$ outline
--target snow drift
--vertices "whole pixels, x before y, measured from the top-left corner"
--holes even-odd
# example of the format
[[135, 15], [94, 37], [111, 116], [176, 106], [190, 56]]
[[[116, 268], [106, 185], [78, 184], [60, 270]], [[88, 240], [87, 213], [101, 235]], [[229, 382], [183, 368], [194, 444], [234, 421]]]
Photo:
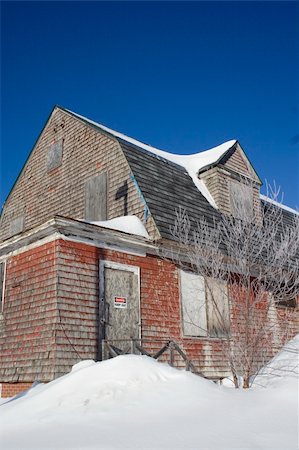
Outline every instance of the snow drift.
[[283, 385], [287, 383], [298, 383], [299, 369], [299, 334], [298, 334], [284, 346], [282, 350], [261, 370], [255, 379], [253, 385], [255, 388], [260, 386], [264, 387], [277, 386], [281, 384]]
[[104, 228], [106, 228], [126, 233], [132, 234], [143, 237], [149, 239], [149, 236], [145, 227], [141, 221], [137, 216], [132, 215], [130, 216], [122, 216], [112, 219], [104, 221], [95, 221], [87, 222]]
[[143, 449], [258, 448], [297, 448], [296, 433], [297, 404], [296, 387], [290, 380], [276, 388], [241, 391], [217, 386], [213, 383], [187, 372], [177, 370], [144, 356], [125, 355], [103, 362], [84, 361], [74, 366], [70, 373], [46, 385], [38, 385], [19, 398], [14, 399], [0, 406], [0, 441], [3, 449], [118, 449], [122, 448]]

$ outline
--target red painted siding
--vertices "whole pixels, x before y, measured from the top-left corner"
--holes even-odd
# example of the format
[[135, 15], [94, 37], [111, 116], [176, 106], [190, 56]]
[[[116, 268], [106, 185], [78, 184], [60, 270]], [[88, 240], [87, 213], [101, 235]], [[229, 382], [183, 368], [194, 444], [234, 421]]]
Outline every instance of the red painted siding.
[[[142, 338], [148, 341], [147, 346], [149, 350], [157, 350], [168, 340], [176, 340], [181, 346], [198, 369], [206, 375], [213, 378], [226, 376], [228, 371], [223, 352], [223, 341], [218, 338], [186, 338], [182, 335], [178, 270], [174, 264], [155, 256], [142, 257], [109, 250], [99, 249], [89, 245], [67, 241], [61, 239], [24, 252], [10, 258], [7, 262], [7, 267], [3, 318], [0, 325], [0, 380], [3, 384], [4, 393], [9, 391], [9, 386], [18, 389], [36, 380], [49, 381], [69, 371], [72, 365], [82, 359], [95, 359], [97, 355], [98, 339], [99, 265], [101, 259], [140, 267], [140, 294]], [[183, 361], [178, 357], [176, 361], [178, 366], [184, 366]], [[232, 316], [236, 322], [237, 318], [233, 311]], [[278, 315], [283, 316], [283, 311], [278, 311]]]
[[23, 391], [28, 390], [32, 385], [32, 383], [2, 383], [1, 390], [1, 397], [5, 398], [10, 397], [12, 397], [18, 394]]
[[[84, 358], [95, 358], [97, 353], [97, 335], [98, 331], [96, 319], [98, 307], [99, 265], [99, 260], [106, 260], [140, 267], [140, 294], [142, 338], [152, 343], [147, 345], [149, 350], [158, 350], [168, 340], [172, 339], [177, 341], [183, 348], [199, 369], [207, 376], [215, 377], [227, 375], [227, 369], [221, 352], [222, 344], [221, 339], [188, 338], [182, 337], [180, 310], [180, 299], [178, 273], [176, 266], [172, 263], [155, 256], [140, 257], [119, 252], [99, 249], [88, 245], [59, 240], [57, 246], [59, 282], [58, 287], [58, 300], [62, 327], [57, 333], [57, 373], [61, 374], [68, 370], [77, 361]], [[183, 362], [179, 357], [178, 364], [184, 366]]]
[[55, 243], [52, 242], [9, 258], [6, 265], [6, 274], [3, 315], [1, 320], [0, 341], [1, 352], [0, 357], [0, 382], [31, 382], [35, 380], [47, 381], [53, 377], [54, 365], [55, 337], [55, 326], [57, 314], [56, 293], [57, 279], [55, 257]]

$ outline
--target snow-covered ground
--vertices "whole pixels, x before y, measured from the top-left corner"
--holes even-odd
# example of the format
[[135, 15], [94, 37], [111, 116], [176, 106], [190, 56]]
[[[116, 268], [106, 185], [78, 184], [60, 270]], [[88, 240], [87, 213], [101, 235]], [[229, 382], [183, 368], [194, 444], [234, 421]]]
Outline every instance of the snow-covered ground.
[[[177, 370], [144, 356], [126, 355], [99, 363], [84, 361], [76, 365], [70, 373], [46, 385], [38, 385], [21, 397], [11, 400], [0, 406], [0, 445], [1, 449], [120, 449], [220, 449], [297, 449], [298, 391], [297, 379], [293, 372], [277, 379], [273, 373], [268, 374], [269, 384], [249, 390], [238, 390], [217, 386], [211, 382], [190, 373]], [[297, 361], [297, 357], [292, 353], [292, 359]]]
[[294, 380], [298, 382], [299, 378], [299, 333], [295, 337], [286, 344], [281, 352], [280, 352], [262, 369], [254, 380], [253, 385], [255, 387], [273, 387], [285, 384], [287, 380]]

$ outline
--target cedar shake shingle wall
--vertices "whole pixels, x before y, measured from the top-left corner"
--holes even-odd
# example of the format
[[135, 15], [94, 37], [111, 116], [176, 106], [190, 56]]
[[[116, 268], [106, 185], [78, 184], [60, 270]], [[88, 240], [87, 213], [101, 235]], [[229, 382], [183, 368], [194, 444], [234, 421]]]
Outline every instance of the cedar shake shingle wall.
[[[61, 326], [57, 327], [56, 340], [57, 344], [55, 377], [61, 375], [70, 370], [71, 366], [81, 359], [95, 359], [97, 354], [98, 338], [99, 264], [100, 260], [107, 260], [140, 267], [141, 310], [142, 338], [149, 340], [148, 349], [152, 351], [160, 349], [169, 339], [174, 339], [184, 348], [199, 370], [203, 371], [205, 375], [215, 377], [227, 374], [221, 351], [221, 339], [197, 339], [183, 338], [181, 330], [179, 282], [177, 269], [174, 264], [154, 256], [140, 257], [112, 251], [100, 249], [87, 245], [59, 240], [57, 244], [58, 290], [58, 303]], [[186, 367], [179, 357], [176, 364], [182, 367]]]
[[[95, 359], [97, 355], [98, 341], [99, 261], [106, 260], [140, 267], [140, 295], [142, 338], [148, 340], [144, 345], [152, 352], [158, 350], [169, 340], [176, 340], [201, 373], [215, 379], [229, 374], [223, 355], [223, 340], [216, 338], [191, 338], [182, 336], [179, 280], [177, 267], [172, 263], [154, 256], [141, 257], [109, 250], [98, 249], [90, 245], [61, 240], [56, 241], [19, 254], [10, 258], [7, 263], [4, 315], [0, 324], [0, 382], [8, 392], [11, 383], [31, 383], [36, 380], [49, 381], [69, 371], [73, 364], [83, 359]], [[179, 367], [185, 366], [181, 358], [176, 356], [175, 364]], [[277, 315], [283, 319], [283, 310], [278, 310]], [[297, 327], [294, 322], [294, 334]]]
[[10, 397], [12, 397], [32, 387], [32, 383], [22, 383], [16, 382], [18, 383], [2, 383], [1, 388], [1, 397], [5, 398]]
[[[61, 215], [73, 218], [83, 219], [85, 211], [85, 184], [87, 180], [103, 172], [107, 172], [108, 178], [108, 218], [133, 214], [142, 219], [144, 206], [133, 182], [130, 177], [131, 173], [129, 166], [117, 141], [58, 108], [54, 110], [33, 151], [24, 169], [6, 202], [1, 220], [1, 226], [0, 239], [7, 239], [12, 233], [11, 225], [17, 218], [20, 223], [24, 222], [23, 229], [29, 229], [44, 222], [56, 215]], [[48, 151], [56, 143], [63, 142], [62, 164], [48, 172]], [[147, 225], [148, 231], [156, 236], [157, 231], [150, 216]]]
[[229, 215], [230, 211], [229, 185], [228, 184], [229, 178], [227, 173], [222, 169], [218, 167], [215, 167], [201, 174], [200, 178], [203, 179], [208, 189], [216, 203], [220, 211]]
[[49, 243], [12, 257], [7, 260], [3, 315], [0, 320], [0, 382], [33, 382], [34, 380], [47, 381], [53, 378], [54, 368], [55, 334], [55, 330], [57, 319], [56, 288], [57, 280], [55, 258], [55, 243]]
[[94, 247], [61, 240], [56, 241], [57, 251], [58, 285], [57, 297], [59, 314], [59, 321], [60, 325], [57, 330], [56, 338], [57, 348], [56, 356], [57, 356], [55, 376], [62, 375], [70, 370], [73, 364], [83, 359], [97, 359], [98, 331], [99, 277], [98, 270], [98, 249]]
[[[234, 179], [232, 173], [246, 176], [252, 180], [257, 181], [257, 178], [252, 169], [248, 167], [248, 165], [244, 159], [241, 150], [237, 149], [225, 163], [224, 166], [220, 165], [202, 173], [200, 177], [205, 183], [208, 189], [215, 201], [220, 211], [226, 214], [231, 214], [230, 189], [230, 180]], [[260, 221], [261, 213], [261, 204], [259, 186], [253, 182], [252, 186], [253, 192], [253, 208], [255, 216]]]
[[253, 173], [252, 168], [250, 171], [248, 165], [244, 159], [240, 150], [241, 149], [237, 149], [227, 161], [224, 165], [226, 167], [232, 170], [237, 173], [253, 177]]
[[[258, 179], [256, 175], [252, 169], [248, 167], [248, 163], [243, 158], [241, 150], [237, 149], [233, 154], [227, 161], [224, 166], [224, 167], [229, 169], [241, 175], [245, 175], [251, 179], [259, 183]], [[259, 221], [261, 218], [261, 208], [260, 191], [259, 184], [257, 186], [254, 182], [252, 185], [253, 193], [253, 208], [255, 216]]]

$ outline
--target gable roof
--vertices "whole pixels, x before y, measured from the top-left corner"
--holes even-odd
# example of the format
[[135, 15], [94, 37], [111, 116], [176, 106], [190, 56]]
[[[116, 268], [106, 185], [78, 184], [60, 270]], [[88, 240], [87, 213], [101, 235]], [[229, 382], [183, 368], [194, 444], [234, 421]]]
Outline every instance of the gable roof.
[[[171, 238], [170, 227], [174, 225], [176, 217], [176, 210], [180, 207], [186, 210], [189, 216], [192, 226], [196, 227], [197, 221], [204, 216], [210, 224], [221, 215], [220, 214], [214, 201], [203, 181], [198, 178], [198, 173], [208, 169], [218, 164], [223, 164], [241, 145], [235, 140], [229, 141], [214, 148], [192, 155], [178, 155], [161, 150], [141, 142], [59, 106], [55, 106], [50, 115], [50, 118], [55, 109], [59, 109], [69, 114], [90, 126], [117, 139], [131, 169], [132, 175], [135, 179], [141, 191], [148, 208], [162, 237]], [[261, 201], [264, 206], [266, 201]], [[47, 122], [42, 131], [46, 128]], [[21, 173], [24, 169], [25, 163]]]
[[[180, 207], [187, 211], [193, 230], [200, 218], [204, 217], [211, 226], [221, 215], [213, 198], [206, 187], [203, 181], [198, 178], [198, 174], [203, 172], [219, 164], [223, 164], [240, 148], [246, 160], [259, 180], [260, 180], [244, 151], [237, 140], [231, 140], [210, 149], [195, 154], [187, 155], [174, 154], [158, 149], [105, 126], [64, 108], [59, 108], [86, 123], [117, 139], [126, 157], [134, 177], [137, 182], [149, 210], [152, 215], [162, 238], [172, 239], [171, 228], [176, 220], [176, 212]], [[288, 210], [283, 212], [284, 220], [289, 223], [295, 211], [283, 205], [278, 205]], [[262, 206], [266, 207], [270, 200], [261, 196]]]
[[66, 109], [63, 109], [66, 111], [88, 123], [89, 123], [115, 137], [119, 139], [156, 155], [157, 156], [170, 161], [186, 168], [186, 166], [196, 165], [196, 173], [200, 170], [204, 170], [204, 168], [220, 161], [225, 154], [232, 149], [237, 142], [236, 140], [231, 140], [219, 145], [216, 147], [190, 155], [175, 154], [159, 149], [130, 137], [124, 134], [107, 127], [78, 114]]
[[230, 140], [210, 149], [187, 155], [185, 154], [176, 154], [159, 149], [130, 137], [124, 134], [114, 130], [71, 111], [63, 108], [62, 109], [99, 129], [120, 140], [133, 145], [139, 148], [166, 160], [184, 167], [192, 179], [198, 189], [207, 199], [214, 208], [218, 208], [214, 200], [205, 186], [204, 182], [198, 178], [198, 175], [220, 164], [224, 164], [233, 154], [236, 150], [240, 149], [246, 162], [260, 183], [263, 184], [256, 171], [252, 165], [244, 150], [236, 139]]
[[236, 148], [237, 142], [236, 140], [231, 140], [210, 149], [189, 155], [171, 153], [151, 146], [114, 130], [78, 114], [66, 109], [59, 107], [59, 108], [80, 119], [86, 123], [116, 138], [120, 142], [126, 143], [128, 145], [139, 149], [149, 153], [159, 159], [165, 162], [167, 161], [182, 167], [189, 175], [196, 187], [212, 206], [217, 209], [217, 206], [213, 198], [206, 187], [203, 181], [198, 178], [198, 173], [203, 171], [217, 164], [227, 154], [232, 154]]

